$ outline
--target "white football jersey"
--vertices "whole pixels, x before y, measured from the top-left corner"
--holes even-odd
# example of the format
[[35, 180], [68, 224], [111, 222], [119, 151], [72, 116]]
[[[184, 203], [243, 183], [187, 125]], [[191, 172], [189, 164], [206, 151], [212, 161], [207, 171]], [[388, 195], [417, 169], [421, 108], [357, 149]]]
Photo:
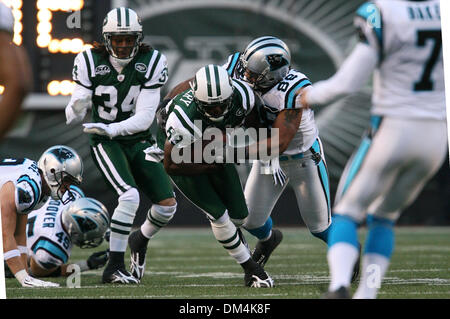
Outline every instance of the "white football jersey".
[[[262, 95], [268, 124], [272, 125], [279, 112], [285, 109], [294, 109], [302, 107], [296, 104], [296, 93], [301, 89], [312, 84], [305, 75], [297, 70], [291, 69], [285, 78], [267, 92]], [[296, 134], [283, 154], [291, 155], [305, 152], [311, 147], [318, 136], [319, 132], [314, 119], [314, 112], [309, 108], [303, 110], [302, 119], [300, 125]], [[241, 70], [238, 70], [239, 66], [239, 58], [241, 54], [239, 52], [229, 56], [227, 63], [223, 67], [227, 69], [228, 73], [234, 77], [240, 79]]]
[[[60, 200], [54, 200], [50, 198], [43, 207], [30, 213], [28, 217], [26, 233], [27, 235], [27, 243], [28, 253], [43, 269], [51, 269], [66, 263], [71, 255], [72, 244], [70, 237], [65, 230], [63, 226], [61, 217], [63, 209], [68, 205], [70, 205], [73, 201], [70, 202], [65, 205]], [[84, 196], [83, 192], [73, 185], [69, 188], [74, 196], [74, 200]]]
[[37, 163], [32, 160], [24, 158], [21, 159], [10, 158], [0, 159], [0, 189], [6, 182], [12, 182], [15, 187], [15, 198], [16, 210], [18, 214], [29, 214], [33, 209], [37, 209], [43, 205], [47, 201], [48, 196], [42, 196], [42, 181], [38, 169]]
[[446, 115], [445, 100], [440, 10], [439, 0], [424, 1], [382, 0], [375, 0], [374, 3], [365, 3], [358, 9], [355, 21], [356, 26], [360, 28], [363, 39], [377, 50], [379, 57], [379, 64], [374, 73], [373, 83], [372, 114], [377, 115], [383, 115], [416, 118], [444, 119]]
[[0, 30], [5, 31], [12, 33], [13, 33], [14, 25], [14, 18], [11, 9], [5, 5], [5, 4], [0, 1]]

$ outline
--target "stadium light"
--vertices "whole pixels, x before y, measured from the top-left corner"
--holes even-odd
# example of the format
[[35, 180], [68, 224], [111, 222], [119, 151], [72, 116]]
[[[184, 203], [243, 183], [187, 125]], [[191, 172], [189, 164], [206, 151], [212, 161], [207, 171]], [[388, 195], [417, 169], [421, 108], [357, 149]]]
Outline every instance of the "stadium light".
[[66, 96], [72, 94], [74, 88], [75, 82], [67, 80], [60, 81], [54, 80], [47, 85], [47, 91], [49, 95], [54, 96], [58, 95], [62, 95]]
[[63, 39], [53, 39], [51, 34], [52, 28], [52, 11], [65, 11], [63, 12], [78, 11], [84, 7], [84, 0], [60, 0], [56, 1], [46, 0], [39, 0], [35, 3], [38, 10], [37, 15], [39, 23], [37, 27], [37, 31], [38, 35], [36, 40], [39, 47], [48, 49], [50, 53], [61, 53], [65, 54], [70, 53], [76, 54], [82, 51], [84, 47], [84, 41], [78, 38], [70, 39], [65, 38]]

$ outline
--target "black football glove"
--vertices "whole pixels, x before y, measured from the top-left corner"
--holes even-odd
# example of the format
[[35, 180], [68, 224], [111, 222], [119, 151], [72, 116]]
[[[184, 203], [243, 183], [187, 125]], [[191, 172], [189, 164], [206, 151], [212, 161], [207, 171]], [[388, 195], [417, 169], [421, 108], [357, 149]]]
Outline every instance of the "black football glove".
[[103, 267], [107, 262], [109, 258], [109, 250], [104, 250], [106, 251], [100, 251], [92, 254], [87, 260], [87, 264], [90, 270], [91, 269], [97, 269]]

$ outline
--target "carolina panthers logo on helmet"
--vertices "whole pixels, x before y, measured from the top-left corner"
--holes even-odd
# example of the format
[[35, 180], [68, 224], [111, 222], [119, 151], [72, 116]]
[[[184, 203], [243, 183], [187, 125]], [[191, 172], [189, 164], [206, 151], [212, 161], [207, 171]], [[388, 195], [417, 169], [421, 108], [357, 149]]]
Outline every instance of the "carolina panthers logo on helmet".
[[51, 153], [55, 155], [56, 158], [62, 162], [62, 160], [66, 160], [75, 157], [75, 156], [70, 150], [63, 148], [58, 148], [50, 151]]
[[280, 54], [275, 54], [271, 55], [267, 55], [266, 58], [267, 63], [270, 65], [270, 70], [272, 71], [277, 69], [281, 67], [289, 64], [289, 62]]

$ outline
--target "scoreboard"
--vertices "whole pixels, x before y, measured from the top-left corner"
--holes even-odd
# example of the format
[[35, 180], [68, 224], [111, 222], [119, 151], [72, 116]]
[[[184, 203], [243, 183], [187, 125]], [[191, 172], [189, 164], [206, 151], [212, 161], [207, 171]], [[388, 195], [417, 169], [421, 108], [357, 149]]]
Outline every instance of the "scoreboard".
[[110, 0], [0, 0], [12, 8], [15, 21], [13, 43], [25, 47], [30, 59], [33, 70], [33, 93], [41, 93], [53, 96], [67, 96], [71, 94], [73, 87], [71, 76], [72, 67], [75, 56], [95, 41], [101, 42], [101, 30], [103, 19], [111, 7]]

